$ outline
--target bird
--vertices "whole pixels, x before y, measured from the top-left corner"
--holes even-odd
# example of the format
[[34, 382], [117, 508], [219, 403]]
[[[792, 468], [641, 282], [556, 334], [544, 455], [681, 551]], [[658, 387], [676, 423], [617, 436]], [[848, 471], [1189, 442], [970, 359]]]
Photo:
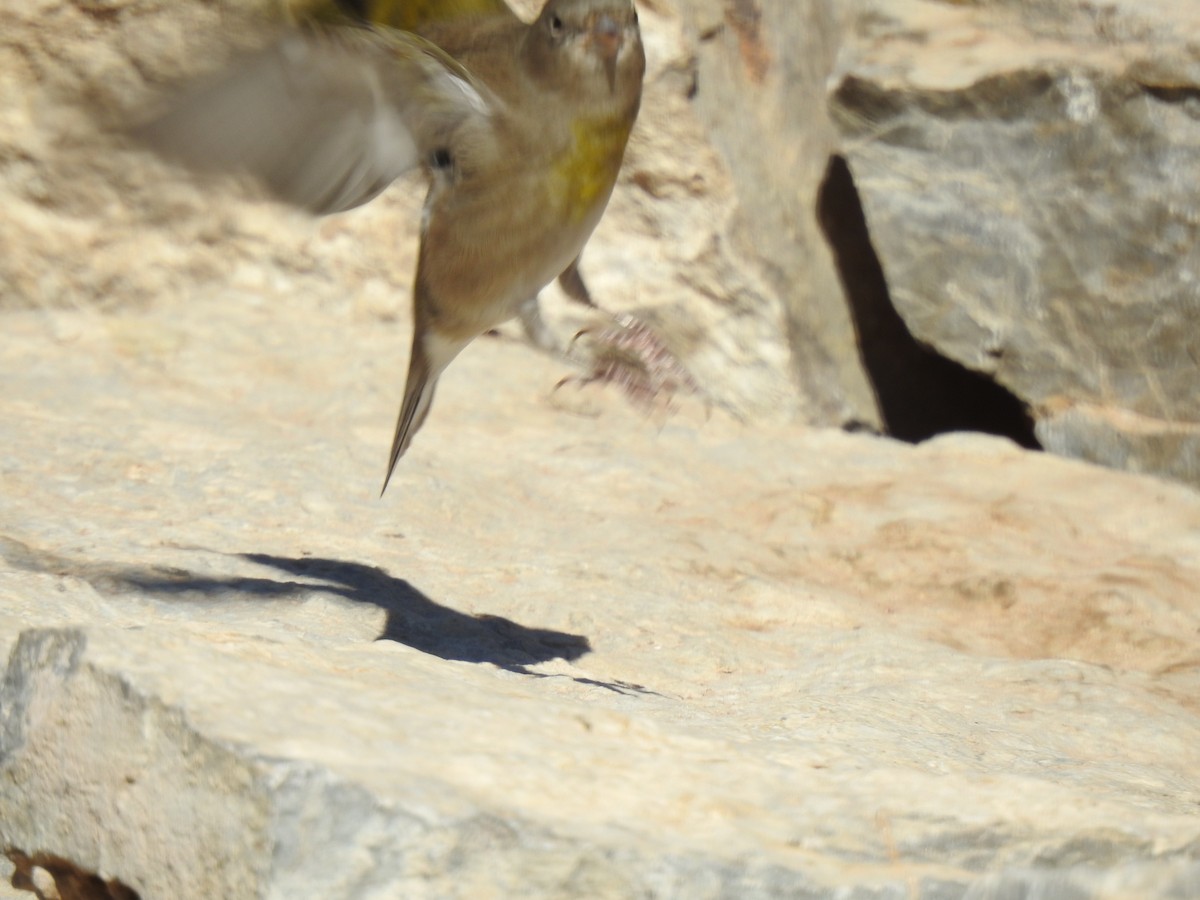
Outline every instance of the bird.
[[408, 169], [420, 166], [428, 180], [413, 287], [413, 334], [407, 376], [381, 493], [385, 492], [399, 461], [428, 417], [439, 377], [470, 341], [528, 310], [540, 290], [557, 279], [570, 297], [594, 306], [579, 271], [580, 254], [608, 205], [639, 110], [646, 60], [633, 0], [547, 0], [536, 18], [527, 23], [501, 0], [291, 0], [290, 21], [267, 46], [237, 57], [221, 71], [178, 92], [163, 112], [129, 129], [136, 138], [161, 154], [199, 169], [246, 172], [259, 178], [277, 198], [322, 216], [366, 204]]

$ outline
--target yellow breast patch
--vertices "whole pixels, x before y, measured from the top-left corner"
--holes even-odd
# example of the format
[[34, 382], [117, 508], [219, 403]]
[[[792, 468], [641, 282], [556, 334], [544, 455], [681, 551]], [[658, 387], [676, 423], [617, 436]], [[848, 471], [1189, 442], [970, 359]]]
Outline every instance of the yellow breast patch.
[[579, 221], [591, 211], [598, 200], [605, 197], [616, 179], [631, 126], [619, 118], [606, 118], [598, 120], [579, 120], [572, 126], [573, 142], [571, 149], [554, 163], [550, 181], [553, 199], [560, 212], [573, 221]]

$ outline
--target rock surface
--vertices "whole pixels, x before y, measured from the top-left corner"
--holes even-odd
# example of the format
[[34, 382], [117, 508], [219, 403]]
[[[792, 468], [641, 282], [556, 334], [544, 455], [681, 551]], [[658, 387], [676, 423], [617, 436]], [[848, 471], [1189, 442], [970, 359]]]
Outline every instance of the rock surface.
[[[419, 187], [400, 185], [367, 209], [314, 224], [223, 185], [192, 186], [165, 166], [97, 137], [94, 120], [145, 107], [154, 85], [211, 63], [234, 34], [253, 40], [260, 4], [35, 2], [0, 8], [0, 518], [0, 842], [11, 855], [4, 879], [68, 896], [67, 881], [155, 897], [498, 897], [1185, 898], [1200, 891], [1200, 496], [1181, 486], [1025, 452], [1002, 440], [955, 435], [917, 446], [768, 421], [796, 417], [879, 424], [831, 291], [836, 280], [810, 215], [830, 126], [819, 122], [794, 162], [802, 188], [772, 213], [764, 173], [733, 139], [741, 121], [722, 93], [760, 77], [766, 111], [787, 104], [783, 76], [759, 63], [789, 61], [809, 103], [830, 48], [832, 8], [811, 2], [813, 44], [789, 58], [786, 44], [808, 38], [771, 3], [694, 4], [684, 23], [664, 0], [642, 7], [652, 62], [646, 107], [620, 191], [584, 262], [598, 299], [657, 325], [715, 403], [681, 397], [675, 416], [642, 417], [611, 388], [567, 382], [568, 365], [504, 338], [477, 341], [446, 374], [433, 414], [382, 500], [376, 496], [403, 378]], [[723, 171], [687, 100], [692, 89], [731, 165]], [[549, 317], [565, 340], [584, 320], [549, 296]], [[795, 259], [781, 263], [792, 240], [812, 251], [810, 283]], [[768, 422], [741, 425], [725, 409]]]
[[840, 58], [831, 96], [843, 146], [893, 303], [916, 338], [968, 368], [991, 376], [1032, 408], [1038, 440], [1049, 450], [1135, 471], [1154, 472], [1200, 485], [1200, 340], [1194, 325], [1200, 314], [1200, 71], [1193, 51], [1200, 38], [1200, 11], [1192, 4], [1130, 2], [1018, 4], [872, 0], [864, 5]]
[[730, 168], [737, 192], [737, 214], [729, 221], [728, 234], [747, 275], [721, 274], [719, 293], [742, 293], [741, 305], [781, 309], [803, 402], [801, 413], [806, 422], [880, 429], [883, 425], [875, 394], [863, 364], [855, 327], [819, 217], [820, 197], [830, 157], [837, 152], [838, 136], [826, 110], [826, 80], [833, 67], [843, 29], [842, 12], [833, 0], [785, 0], [765, 3], [694, 0], [679, 6], [696, 52], [694, 106]]
[[209, 290], [184, 307], [125, 313], [7, 311], [2, 339], [0, 651], [10, 659], [1, 694], [0, 841], [28, 853], [54, 853], [151, 896], [1007, 897], [1021, 884], [1057, 896], [1191, 896], [1200, 885], [1200, 636], [1200, 498], [1186, 488], [1018, 450], [1000, 439], [952, 436], [915, 448], [883, 439], [785, 428], [749, 428], [690, 407], [657, 426], [602, 388], [555, 387], [563, 366], [504, 339], [479, 342], [447, 376], [437, 411], [383, 499], [375, 498], [399, 383], [402, 328], [300, 299]]

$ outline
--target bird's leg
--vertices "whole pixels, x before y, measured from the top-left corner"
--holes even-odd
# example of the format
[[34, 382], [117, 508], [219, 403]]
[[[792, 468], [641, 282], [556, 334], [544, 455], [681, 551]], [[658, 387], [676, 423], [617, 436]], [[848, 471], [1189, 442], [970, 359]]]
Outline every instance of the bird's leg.
[[578, 255], [567, 268], [558, 276], [558, 283], [566, 295], [571, 299], [593, 309], [598, 308], [592, 298], [579, 270], [580, 258]]
[[[527, 339], [540, 349], [557, 354], [562, 352], [562, 347], [542, 318], [536, 295], [523, 303], [519, 312], [520, 321]], [[592, 309], [598, 309], [592, 298], [579, 270], [580, 257], [578, 255], [558, 277], [558, 284], [567, 297]]]
[[542, 317], [536, 294], [522, 303], [518, 313], [521, 324], [526, 337], [532, 344], [538, 348], [556, 355], [560, 353], [562, 348], [551, 330]]

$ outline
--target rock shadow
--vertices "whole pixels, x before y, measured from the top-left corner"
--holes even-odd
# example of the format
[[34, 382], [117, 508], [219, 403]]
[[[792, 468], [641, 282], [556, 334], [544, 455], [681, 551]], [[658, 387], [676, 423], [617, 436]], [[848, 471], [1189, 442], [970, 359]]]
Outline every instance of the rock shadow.
[[892, 301], [884, 270], [875, 250], [857, 187], [845, 158], [837, 155], [830, 158], [818, 198], [818, 220], [830, 245], [852, 315], [862, 360], [875, 392], [888, 435], [914, 444], [946, 432], [975, 431], [1007, 437], [1023, 448], [1040, 450], [1032, 415], [1022, 400], [985, 374], [970, 369], [942, 355], [915, 338]]
[[[139, 892], [115, 878], [103, 879], [93, 872], [89, 871], [62, 857], [47, 853], [27, 854], [18, 849], [10, 847], [4, 851], [15, 868], [9, 883], [14, 888], [30, 892], [29, 897], [46, 898], [52, 896], [67, 900], [140, 900]], [[35, 875], [36, 869], [43, 869], [54, 881], [52, 893], [38, 886], [39, 879]]]

